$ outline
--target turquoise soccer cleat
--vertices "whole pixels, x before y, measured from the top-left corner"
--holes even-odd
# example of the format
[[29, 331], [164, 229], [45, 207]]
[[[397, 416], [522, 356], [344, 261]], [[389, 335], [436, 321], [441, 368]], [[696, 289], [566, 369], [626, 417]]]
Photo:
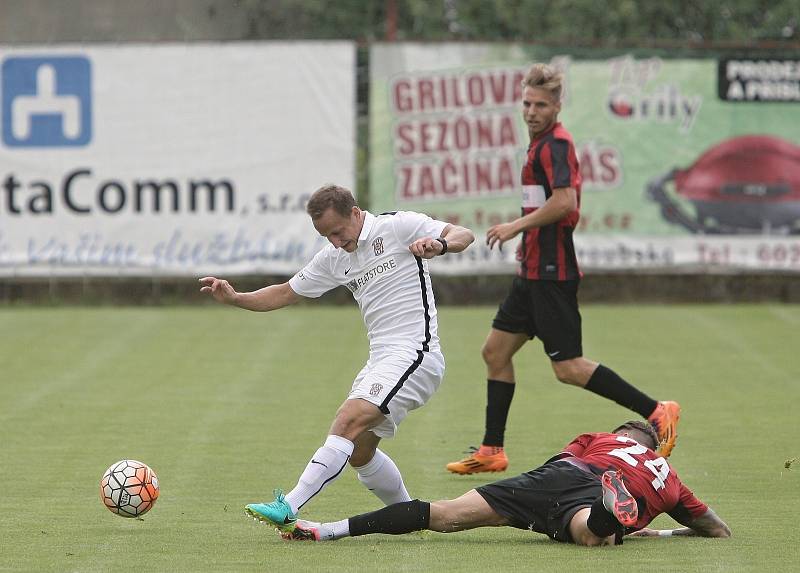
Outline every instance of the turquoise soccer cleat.
[[275, 527], [282, 532], [290, 532], [294, 530], [297, 519], [297, 515], [293, 513], [291, 508], [286, 501], [281, 489], [274, 490], [275, 500], [269, 503], [264, 503], [246, 504], [245, 511], [252, 517], [257, 520]]

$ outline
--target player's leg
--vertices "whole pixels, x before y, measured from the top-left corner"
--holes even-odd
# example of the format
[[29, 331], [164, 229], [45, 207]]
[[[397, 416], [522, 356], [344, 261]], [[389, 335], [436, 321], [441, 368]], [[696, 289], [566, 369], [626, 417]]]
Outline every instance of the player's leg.
[[430, 520], [427, 529], [445, 533], [460, 531], [483, 527], [509, 525], [509, 519], [497, 513], [477, 491], [473, 489], [453, 500], [443, 500], [431, 503]]
[[677, 440], [677, 426], [680, 416], [680, 407], [678, 403], [670, 401], [658, 402], [629, 383], [612, 370], [603, 365], [581, 357], [551, 363], [557, 378], [562, 382], [582, 387], [598, 395], [611, 400], [628, 409], [636, 412], [651, 423], [659, 436], [660, 445], [658, 451], [665, 457], [669, 456]]
[[271, 524], [283, 530], [292, 529], [299, 510], [313, 497], [341, 474], [354, 450], [354, 440], [368, 429], [383, 421], [384, 416], [376, 406], [366, 401], [358, 399], [348, 399], [339, 408], [326, 441], [312, 456], [294, 488], [285, 497], [280, 491], [276, 491], [276, 499], [269, 503], [247, 504], [246, 511], [258, 520]]
[[354, 383], [349, 397], [357, 397], [374, 405], [380, 410], [382, 416], [373, 427], [356, 438], [354, 453], [349, 463], [356, 469], [359, 481], [387, 505], [411, 500], [397, 466], [391, 458], [377, 447], [382, 438], [391, 438], [410, 411], [423, 406], [437, 390], [443, 377], [445, 365], [443, 355], [437, 351], [404, 351], [395, 349], [390, 353], [377, 354], [371, 357], [367, 372]]
[[398, 467], [389, 456], [377, 447], [381, 439], [370, 431], [365, 431], [354, 442], [355, 448], [349, 464], [356, 470], [359, 481], [386, 505], [407, 501], [411, 500]]
[[577, 302], [578, 281], [539, 281], [532, 286], [532, 295], [537, 334], [541, 338], [557, 379], [564, 383], [578, 386], [611, 400], [649, 420], [655, 427], [663, 444], [659, 452], [665, 456], [669, 456], [677, 436], [676, 429], [681, 409], [676, 402], [658, 402], [632, 385], [608, 367], [583, 357], [582, 352], [582, 321]]
[[615, 531], [605, 536], [595, 533], [588, 525], [589, 519], [592, 512], [592, 508], [583, 508], [577, 511], [570, 522], [569, 529], [573, 541], [576, 545], [587, 546], [594, 546], [613, 545], [615, 538]]
[[[339, 408], [330, 429], [326, 442], [313, 456], [300, 478], [297, 485], [286, 496], [286, 500], [292, 507], [295, 513], [301, 508], [314, 496], [339, 476], [355, 451], [355, 441], [373, 427], [383, 421], [384, 416], [374, 404], [358, 398], [347, 398]], [[378, 441], [371, 443], [367, 441], [361, 444], [362, 448], [358, 455], [363, 459], [368, 455], [365, 451], [374, 451]]]
[[487, 369], [487, 379], [496, 381], [511, 385], [515, 385], [515, 376], [513, 362], [513, 357], [516, 353], [530, 338], [529, 334], [503, 331], [492, 327], [481, 350], [482, 357]]
[[482, 357], [487, 367], [487, 403], [485, 413], [485, 433], [480, 447], [464, 459], [446, 465], [448, 471], [461, 474], [469, 474], [483, 472], [504, 471], [508, 465], [508, 460], [504, 450], [504, 436], [507, 419], [515, 388], [515, 379], [513, 363], [513, 356], [534, 334], [529, 316], [526, 281], [516, 278], [507, 299], [501, 304], [493, 321], [492, 328], [482, 348]]
[[447, 464], [446, 469], [451, 472], [461, 474], [504, 471], [508, 465], [508, 459], [504, 450], [504, 436], [507, 419], [515, 388], [515, 381], [512, 357], [529, 339], [528, 335], [521, 333], [511, 333], [492, 328], [482, 349], [482, 355], [487, 367], [487, 400], [485, 412], [485, 433], [480, 447], [461, 460]]
[[621, 544], [624, 531], [624, 527], [633, 527], [638, 522], [638, 505], [636, 499], [631, 495], [619, 474], [614, 471], [605, 471], [601, 478], [602, 496], [594, 500], [591, 507], [583, 508], [577, 512], [570, 522], [569, 528], [573, 540], [576, 544], [591, 546], [614, 544]]
[[[325, 443], [310, 460], [294, 488], [285, 497], [279, 490], [273, 503], [249, 504], [245, 509], [255, 518], [272, 524], [284, 531], [293, 529], [299, 509], [331, 482], [338, 478], [351, 457], [355, 452], [357, 467], [370, 464], [376, 454], [379, 438], [393, 436], [398, 425], [411, 410], [424, 404], [439, 386], [444, 372], [444, 359], [439, 351], [428, 352], [398, 349], [388, 352], [372, 355], [355, 379], [348, 397], [338, 410]], [[407, 493], [395, 464], [384, 455], [375, 462], [384, 473], [373, 479], [380, 479], [388, 474], [395, 479], [396, 488], [391, 495], [389, 490], [380, 492], [379, 496], [383, 496], [390, 500], [407, 499]], [[355, 441], [361, 437], [359, 452], [355, 451]], [[368, 429], [374, 436], [365, 435]]]
[[517, 333], [504, 331], [492, 328], [482, 348], [482, 356], [487, 368], [487, 399], [485, 433], [482, 444], [486, 446], [502, 448], [504, 444], [504, 437], [507, 418], [515, 387], [515, 378], [513, 362], [513, 357], [517, 352], [531, 337], [526, 333]]
[[561, 382], [581, 387], [608, 399], [612, 400], [624, 407], [639, 413], [643, 418], [647, 418], [656, 409], [658, 402], [648, 396], [626, 381], [611, 369], [583, 357], [577, 357], [571, 359], [551, 362], [554, 373]]
[[391, 505], [379, 510], [356, 516], [338, 522], [318, 523], [299, 520], [294, 531], [283, 533], [283, 539], [324, 541], [371, 534], [403, 534], [421, 530], [432, 530], [446, 533], [488, 526], [508, 525], [508, 520], [495, 512], [476, 490], [472, 490], [454, 500], [444, 500], [430, 503], [416, 500]]

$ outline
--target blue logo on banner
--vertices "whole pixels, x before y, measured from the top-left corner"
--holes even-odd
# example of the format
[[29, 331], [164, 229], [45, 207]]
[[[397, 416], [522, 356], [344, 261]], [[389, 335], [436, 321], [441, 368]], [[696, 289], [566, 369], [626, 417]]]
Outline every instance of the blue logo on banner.
[[78, 56], [68, 57], [55, 56], [49, 57], [30, 56], [26, 57], [7, 57], [2, 66], [2, 137], [4, 144], [10, 147], [64, 147], [85, 146], [90, 142], [92, 134], [91, 64], [87, 58]]

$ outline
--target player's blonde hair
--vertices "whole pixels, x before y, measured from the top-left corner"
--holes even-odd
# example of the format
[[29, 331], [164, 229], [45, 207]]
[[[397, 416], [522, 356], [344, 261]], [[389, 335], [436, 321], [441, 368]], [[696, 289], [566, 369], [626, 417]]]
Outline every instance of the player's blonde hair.
[[349, 217], [353, 207], [357, 205], [354, 197], [351, 191], [343, 187], [333, 184], [325, 184], [314, 192], [307, 203], [306, 210], [313, 220], [319, 219], [329, 209], [333, 208], [336, 213], [344, 217]]
[[563, 77], [562, 73], [552, 66], [544, 63], [536, 63], [529, 69], [522, 82], [523, 87], [539, 88], [549, 92], [556, 101], [560, 101], [563, 87]]

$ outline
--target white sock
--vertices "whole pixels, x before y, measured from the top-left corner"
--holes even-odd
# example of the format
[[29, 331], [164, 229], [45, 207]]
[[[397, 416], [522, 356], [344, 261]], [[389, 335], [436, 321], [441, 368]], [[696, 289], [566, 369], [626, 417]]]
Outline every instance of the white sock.
[[323, 446], [316, 451], [301, 475], [296, 486], [285, 496], [285, 500], [290, 506], [295, 515], [302, 506], [325, 487], [329, 483], [336, 479], [341, 473], [353, 452], [354, 444], [345, 438], [329, 434]]
[[318, 529], [321, 540], [336, 540], [350, 535], [349, 528], [349, 519], [345, 519], [340, 521], [334, 522], [322, 523], [318, 525]]
[[366, 465], [355, 468], [359, 481], [377, 496], [386, 505], [402, 502], [411, 501], [398, 468], [391, 458], [377, 448], [375, 455]]

